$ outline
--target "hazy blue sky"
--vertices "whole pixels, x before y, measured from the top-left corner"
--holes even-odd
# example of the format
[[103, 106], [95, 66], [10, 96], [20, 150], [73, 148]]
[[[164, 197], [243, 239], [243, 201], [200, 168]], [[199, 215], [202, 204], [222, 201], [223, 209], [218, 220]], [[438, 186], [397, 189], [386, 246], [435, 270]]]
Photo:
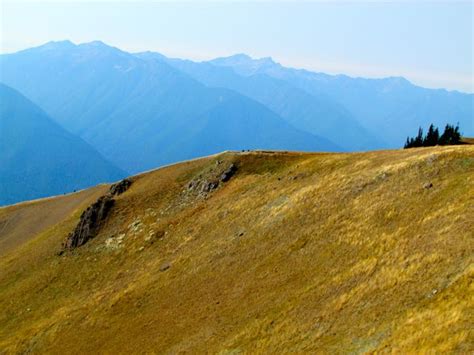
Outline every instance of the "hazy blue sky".
[[443, 87], [473, 92], [473, 2], [432, 2], [418, 1], [390, 2], [302, 2], [229, 2], [224, 0], [211, 2], [194, 1], [185, 3], [148, 1], [139, 2], [93, 1], [60, 2], [24, 1], [1, 1], [1, 52], [11, 52], [53, 40], [69, 39], [76, 43], [97, 40], [131, 51], [153, 50], [167, 55], [201, 60], [243, 52], [255, 57], [270, 56], [285, 65], [332, 73], [344, 73], [353, 76], [377, 77], [386, 76], [404, 76], [413, 82], [428, 87]]

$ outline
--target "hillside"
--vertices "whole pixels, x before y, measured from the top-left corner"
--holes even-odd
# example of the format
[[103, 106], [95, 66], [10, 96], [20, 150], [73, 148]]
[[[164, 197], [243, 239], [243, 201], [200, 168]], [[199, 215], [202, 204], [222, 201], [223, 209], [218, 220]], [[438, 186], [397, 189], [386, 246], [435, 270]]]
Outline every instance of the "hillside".
[[[115, 203], [96, 237], [80, 247], [60, 252], [66, 236], [74, 229], [83, 210], [108, 190], [106, 186], [52, 199], [41, 200], [0, 209], [0, 248], [5, 249], [4, 239], [10, 240], [0, 260], [0, 348], [6, 353], [29, 352], [58, 353], [108, 352], [209, 353], [326, 353], [386, 351], [410, 353], [427, 351], [473, 353], [473, 308], [474, 145], [455, 146], [358, 153], [231, 152], [165, 167], [133, 177], [128, 191], [114, 197]], [[23, 211], [33, 213], [39, 219], [52, 215], [48, 222], [34, 229], [34, 220], [15, 217]], [[65, 215], [51, 212], [63, 204], [75, 202]], [[232, 176], [226, 173], [232, 165], [237, 169]], [[12, 233], [27, 235], [20, 240], [12, 237]]]
[[17, 91], [0, 83], [0, 205], [10, 204], [26, 200], [65, 193], [95, 185], [101, 182], [112, 182], [124, 177], [125, 173], [108, 161], [83, 140], [65, 130], [51, 119], [46, 113]]

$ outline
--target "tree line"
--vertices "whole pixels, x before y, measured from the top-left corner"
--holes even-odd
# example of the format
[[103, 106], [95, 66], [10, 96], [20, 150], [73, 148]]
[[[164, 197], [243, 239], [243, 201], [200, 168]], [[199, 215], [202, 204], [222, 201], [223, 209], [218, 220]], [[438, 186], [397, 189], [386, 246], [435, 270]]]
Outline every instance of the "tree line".
[[461, 144], [461, 134], [459, 129], [459, 125], [454, 126], [454, 125], [447, 124], [445, 127], [444, 132], [440, 135], [438, 128], [431, 124], [425, 136], [423, 133], [423, 129], [420, 126], [418, 133], [416, 137], [407, 137], [404, 147], [405, 149], [409, 148], [418, 147], [425, 147], [439, 145], [454, 145]]

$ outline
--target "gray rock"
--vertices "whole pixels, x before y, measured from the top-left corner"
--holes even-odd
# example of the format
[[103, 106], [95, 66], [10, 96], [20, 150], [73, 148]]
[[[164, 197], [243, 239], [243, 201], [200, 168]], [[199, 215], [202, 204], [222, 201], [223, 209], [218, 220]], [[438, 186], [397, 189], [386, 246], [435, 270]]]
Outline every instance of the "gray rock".
[[[188, 192], [192, 192], [197, 193], [200, 197], [207, 198], [209, 193], [217, 189], [220, 185], [222, 183], [229, 181], [235, 174], [237, 170], [237, 166], [235, 164], [231, 164], [227, 169], [223, 170], [219, 169], [221, 171], [215, 171], [211, 169], [204, 178], [201, 174], [188, 183], [187, 188]], [[221, 162], [219, 165], [223, 163]]]
[[232, 178], [235, 174], [237, 171], [237, 167], [236, 165], [232, 163], [221, 175], [220, 180], [222, 182], [226, 182]]
[[159, 269], [162, 273], [163, 272], [167, 270], [171, 267], [171, 264], [168, 262], [166, 262], [162, 264]]
[[72, 249], [81, 246], [97, 235], [103, 222], [107, 217], [115, 202], [113, 198], [109, 195], [104, 195], [86, 209], [81, 215], [79, 223], [76, 226], [73, 232], [69, 234], [66, 240], [63, 244], [63, 249]]
[[108, 216], [110, 211], [115, 203], [114, 196], [119, 195], [127, 190], [133, 182], [128, 178], [112, 185], [111, 186], [107, 194], [102, 196], [82, 213], [80, 219], [73, 232], [71, 232], [63, 243], [63, 250], [68, 249], [73, 249], [83, 245], [97, 235], [103, 223]]
[[111, 185], [110, 189], [109, 190], [109, 194], [113, 196], [115, 195], [119, 195], [125, 192], [131, 185], [132, 184], [132, 180], [128, 178], [126, 178], [119, 182]]
[[153, 244], [155, 241], [163, 239], [165, 235], [165, 232], [162, 230], [154, 231], [156, 230], [151, 230], [145, 238], [145, 241], [151, 244]]

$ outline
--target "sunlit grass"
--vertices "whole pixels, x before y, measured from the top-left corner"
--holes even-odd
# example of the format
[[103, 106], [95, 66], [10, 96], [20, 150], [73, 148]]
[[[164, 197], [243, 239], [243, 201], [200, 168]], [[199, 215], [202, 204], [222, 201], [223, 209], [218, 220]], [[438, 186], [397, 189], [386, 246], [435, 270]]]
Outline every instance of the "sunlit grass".
[[[472, 268], [474, 215], [474, 146], [460, 146], [372, 152], [359, 154], [233, 153], [172, 166], [138, 176], [130, 190], [120, 196], [110, 218], [98, 237], [72, 253], [57, 256], [62, 240], [73, 227], [81, 212], [80, 207], [67, 218], [49, 226], [0, 260], [0, 348], [7, 352], [39, 351], [44, 352], [193, 352], [251, 353], [308, 352], [363, 352], [392, 350], [403, 353], [434, 350], [472, 352]], [[217, 167], [216, 160], [239, 165], [238, 174], [204, 199], [187, 191], [187, 183], [200, 174], [204, 177]], [[105, 241], [125, 234], [119, 247], [108, 248]], [[7, 220], [10, 212], [0, 209], [0, 219]], [[85, 206], [97, 197], [92, 196], [80, 206]], [[149, 235], [163, 236], [153, 240]], [[162, 272], [165, 263], [171, 266]], [[46, 208], [37, 213], [48, 213]]]

